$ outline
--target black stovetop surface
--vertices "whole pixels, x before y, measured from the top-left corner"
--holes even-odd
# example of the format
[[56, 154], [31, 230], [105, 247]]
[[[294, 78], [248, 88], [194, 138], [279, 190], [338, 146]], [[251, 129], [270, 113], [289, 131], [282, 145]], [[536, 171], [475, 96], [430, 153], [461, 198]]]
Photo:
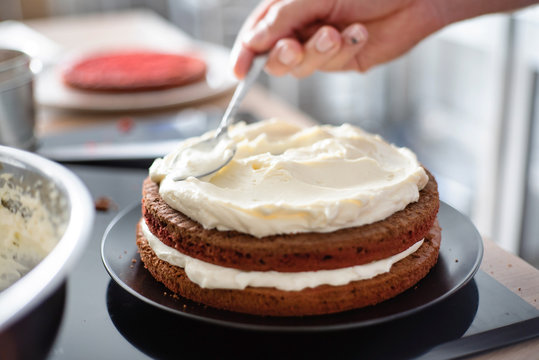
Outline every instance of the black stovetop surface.
[[108, 211], [97, 213], [93, 234], [85, 253], [68, 278], [66, 306], [58, 336], [48, 357], [49, 360], [98, 359], [128, 359], [209, 357], [214, 358], [289, 358], [294, 357], [329, 358], [362, 358], [371, 359], [412, 358], [422, 354], [427, 358], [442, 358], [439, 353], [429, 352], [435, 346], [507, 325], [538, 317], [539, 311], [508, 290], [487, 274], [480, 270], [471, 282], [448, 299], [414, 315], [384, 324], [352, 330], [310, 333], [271, 333], [227, 328], [177, 316], [151, 306], [132, 296], [111, 280], [101, 261], [100, 246], [105, 229], [118, 212], [140, 200], [142, 180], [147, 176], [147, 170], [76, 165], [68, 166], [86, 183], [94, 199], [104, 196], [111, 199], [115, 205]]

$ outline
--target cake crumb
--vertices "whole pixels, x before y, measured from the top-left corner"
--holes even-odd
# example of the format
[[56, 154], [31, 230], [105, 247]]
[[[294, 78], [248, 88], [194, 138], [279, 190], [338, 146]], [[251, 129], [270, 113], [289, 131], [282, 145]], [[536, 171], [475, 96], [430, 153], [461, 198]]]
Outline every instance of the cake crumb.
[[131, 258], [131, 263], [134, 264], [138, 261], [137, 260], [133, 258], [132, 260]]
[[518, 289], [519, 293], [521, 290], [520, 286]]
[[460, 261], [457, 259], [455, 259], [455, 263], [458, 263]]
[[512, 264], [510, 264], [506, 265], [510, 268], [512, 267]]
[[101, 196], [95, 200], [94, 204], [96, 211], [98, 211], [105, 212], [110, 210], [111, 209], [117, 209], [117, 205], [108, 197], [104, 196]]

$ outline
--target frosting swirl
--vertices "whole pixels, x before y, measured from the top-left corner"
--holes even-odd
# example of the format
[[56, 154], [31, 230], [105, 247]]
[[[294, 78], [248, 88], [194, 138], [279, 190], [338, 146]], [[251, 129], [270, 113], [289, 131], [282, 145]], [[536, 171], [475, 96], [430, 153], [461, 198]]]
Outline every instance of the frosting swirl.
[[[271, 119], [248, 125], [240, 123], [230, 129], [230, 136], [237, 144], [237, 151], [232, 161], [218, 172], [200, 179], [192, 177], [176, 182], [171, 179], [176, 170], [172, 161], [185, 148], [198, 139], [189, 139], [181, 143], [175, 151], [160, 159], [156, 159], [150, 169], [150, 175], [153, 181], [160, 182], [160, 195], [168, 205], [210, 229], [239, 231], [259, 237], [277, 234], [304, 232], [329, 232], [344, 228], [364, 225], [381, 220], [404, 208], [410, 203], [418, 200], [420, 191], [428, 181], [426, 173], [413, 153], [408, 148], [399, 148], [383, 140], [380, 136], [371, 134], [357, 127], [347, 124], [339, 126], [322, 125], [305, 128], [277, 119]], [[212, 132], [204, 134], [201, 138], [212, 137]], [[192, 161], [204, 161], [203, 157]]]

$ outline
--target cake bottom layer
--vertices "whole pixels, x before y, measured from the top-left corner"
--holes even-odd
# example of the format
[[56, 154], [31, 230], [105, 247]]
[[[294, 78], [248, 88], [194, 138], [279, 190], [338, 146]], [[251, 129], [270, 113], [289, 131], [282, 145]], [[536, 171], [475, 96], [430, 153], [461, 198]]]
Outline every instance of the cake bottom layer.
[[298, 291], [285, 291], [272, 288], [262, 288], [248, 287], [243, 290], [213, 289], [205, 289], [190, 281], [183, 269], [159, 259], [149, 245], [142, 232], [140, 224], [137, 225], [137, 244], [142, 261], [155, 279], [163, 283], [168, 289], [181, 296], [206, 305], [225, 310], [258, 315], [273, 316], [299, 316], [329, 314], [373, 305], [391, 298], [412, 287], [424, 277], [437, 262], [441, 239], [441, 230], [437, 221], [425, 238], [423, 244], [417, 251], [393, 265], [390, 271], [370, 279], [357, 281], [340, 286], [323, 285]]

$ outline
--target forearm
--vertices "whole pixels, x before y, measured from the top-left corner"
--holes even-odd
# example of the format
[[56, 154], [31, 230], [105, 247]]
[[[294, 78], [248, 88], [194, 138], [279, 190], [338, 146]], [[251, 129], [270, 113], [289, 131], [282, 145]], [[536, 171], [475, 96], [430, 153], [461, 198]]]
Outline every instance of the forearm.
[[442, 21], [445, 25], [459, 21], [486, 14], [512, 11], [526, 7], [535, 4], [539, 3], [539, 0], [432, 0], [437, 10]]

